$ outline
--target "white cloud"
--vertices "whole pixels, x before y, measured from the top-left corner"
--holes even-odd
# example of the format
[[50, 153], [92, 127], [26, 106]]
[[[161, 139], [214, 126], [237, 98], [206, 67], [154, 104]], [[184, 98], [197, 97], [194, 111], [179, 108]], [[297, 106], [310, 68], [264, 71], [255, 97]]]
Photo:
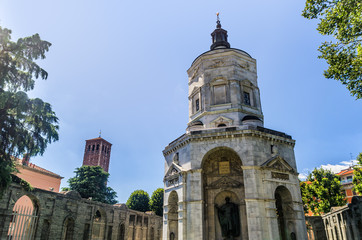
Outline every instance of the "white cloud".
[[303, 181], [305, 181], [307, 177], [307, 174], [305, 173], [300, 173], [298, 176], [299, 179]]
[[338, 164], [332, 165], [333, 164], [322, 165], [319, 167], [330, 170], [334, 173], [339, 173], [341, 170], [346, 169], [351, 166], [352, 166], [358, 162], [356, 160], [352, 160], [350, 161], [343, 161]]
[[[330, 170], [334, 173], [338, 173], [342, 170], [354, 165], [358, 163], [357, 162], [356, 160], [352, 160], [348, 161], [343, 161], [337, 164], [328, 164], [322, 165], [316, 168], [322, 168]], [[298, 177], [303, 181], [307, 179], [306, 178], [308, 175], [313, 169], [303, 169], [299, 175]]]

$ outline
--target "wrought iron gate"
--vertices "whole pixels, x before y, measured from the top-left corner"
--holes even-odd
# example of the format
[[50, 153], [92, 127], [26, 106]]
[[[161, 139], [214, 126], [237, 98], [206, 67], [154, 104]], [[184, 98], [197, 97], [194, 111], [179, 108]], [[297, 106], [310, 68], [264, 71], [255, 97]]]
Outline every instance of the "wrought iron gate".
[[10, 223], [8, 231], [8, 236], [7, 240], [32, 240], [34, 236], [38, 217], [37, 214], [37, 209], [30, 206], [15, 205], [13, 209], [12, 217]]

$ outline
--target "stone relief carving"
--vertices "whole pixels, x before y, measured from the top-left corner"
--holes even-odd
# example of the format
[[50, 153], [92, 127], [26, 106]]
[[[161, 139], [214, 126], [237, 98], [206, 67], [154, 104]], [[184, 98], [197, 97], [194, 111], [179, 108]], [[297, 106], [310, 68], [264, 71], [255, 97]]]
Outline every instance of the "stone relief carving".
[[272, 178], [285, 180], [289, 180], [289, 174], [280, 173], [276, 172], [272, 172], [271, 175], [272, 173]]
[[246, 70], [250, 71], [250, 64], [247, 62], [243, 62], [245, 63], [238, 64], [238, 66]]
[[216, 59], [214, 60], [213, 60], [212, 64], [211, 64], [207, 67], [212, 68], [216, 68], [220, 67], [224, 65], [224, 61], [220, 59]]
[[210, 122], [214, 127], [216, 127], [220, 124], [224, 124], [228, 126], [232, 125], [233, 124], [233, 120], [229, 118], [222, 116], [219, 117]]
[[234, 188], [238, 188], [243, 185], [242, 183], [238, 181], [228, 177], [224, 176], [213, 182], [207, 186], [207, 189], [217, 189]]
[[278, 161], [279, 162], [276, 162], [272, 165], [270, 167], [283, 171], [286, 171], [290, 169], [287, 168], [282, 164]]
[[167, 172], [165, 177], [164, 178], [164, 182], [165, 182], [167, 187], [172, 186], [170, 185], [175, 185], [180, 183], [182, 178], [181, 173], [181, 169], [179, 169], [175, 163], [172, 163], [172, 164], [168, 171]]
[[261, 165], [263, 166], [277, 170], [285, 172], [294, 172], [294, 170], [283, 158], [278, 155], [277, 155], [268, 160], [264, 163]]
[[169, 212], [177, 212], [178, 208], [177, 210], [177, 205], [171, 204], [173, 205], [169, 205]]

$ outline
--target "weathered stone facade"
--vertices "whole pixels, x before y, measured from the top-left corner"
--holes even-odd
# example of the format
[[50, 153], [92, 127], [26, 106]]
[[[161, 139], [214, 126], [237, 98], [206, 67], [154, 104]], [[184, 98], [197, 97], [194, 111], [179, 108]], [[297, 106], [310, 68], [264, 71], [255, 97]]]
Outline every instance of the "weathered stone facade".
[[[109, 205], [81, 198], [77, 192], [72, 191], [64, 193], [58, 193], [37, 189], [30, 192], [26, 192], [18, 185], [12, 184], [0, 200], [0, 239], [20, 239], [13, 230], [17, 228], [13, 224], [22, 224], [22, 228], [29, 228], [30, 223], [24, 223], [25, 219], [17, 222], [20, 212], [13, 213], [14, 206], [18, 200], [25, 195], [29, 197], [33, 204], [34, 210], [27, 214], [32, 216], [32, 227], [31, 231], [27, 229], [23, 231], [33, 237], [25, 239], [46, 240], [78, 240], [83, 239], [130, 240], [156, 240], [162, 238], [162, 218], [151, 213], [144, 213], [128, 209], [124, 204], [116, 205]], [[13, 234], [12, 238], [8, 236]]]
[[[294, 153], [294, 141], [290, 136], [280, 132], [264, 128], [259, 89], [257, 83], [256, 60], [244, 51], [231, 48], [227, 41], [227, 35], [218, 21], [217, 29], [213, 32], [213, 43], [211, 50], [197, 57], [188, 71], [189, 81], [189, 121], [186, 133], [169, 144], [163, 152], [165, 159], [165, 185], [163, 239], [192, 240], [206, 240], [233, 239], [242, 240], [307, 239], [305, 220]], [[225, 237], [225, 231], [222, 227], [218, 210], [226, 201], [238, 206], [239, 226], [232, 237]]]
[[323, 220], [321, 216], [306, 216], [306, 221], [308, 237], [308, 240], [327, 240], [327, 236], [325, 230], [324, 223], [323, 225]]
[[362, 196], [354, 196], [351, 203], [346, 206], [332, 208], [331, 212], [323, 215], [322, 216], [323, 221], [325, 228], [326, 235], [328, 240], [362, 240]]

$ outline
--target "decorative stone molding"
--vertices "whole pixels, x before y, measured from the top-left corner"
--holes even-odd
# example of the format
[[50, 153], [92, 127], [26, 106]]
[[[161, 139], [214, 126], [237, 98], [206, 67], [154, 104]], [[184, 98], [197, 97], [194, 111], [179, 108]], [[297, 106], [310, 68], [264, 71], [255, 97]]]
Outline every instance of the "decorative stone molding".
[[210, 189], [219, 189], [234, 188], [238, 188], [244, 185], [240, 182], [226, 176], [224, 176], [219, 179], [213, 182], [205, 188]]
[[183, 170], [182, 168], [173, 162], [166, 173], [164, 179], [164, 181], [167, 187], [174, 185], [176, 185], [182, 182], [182, 174], [181, 174]]
[[[271, 158], [262, 164], [261, 166], [279, 171], [284, 172], [290, 172], [294, 173], [296, 171], [280, 156], [278, 155]], [[285, 175], [277, 174], [272, 172], [272, 178], [277, 178], [287, 180], [289, 179], [289, 174], [287, 178]]]
[[254, 129], [239, 130], [235, 130], [231, 132], [227, 131], [227, 127], [222, 129], [216, 129], [213, 131], [194, 131], [183, 135], [168, 145], [163, 152], [164, 156], [166, 156], [188, 144], [191, 140], [192, 142], [199, 141], [204, 141], [218, 139], [234, 138], [249, 137], [256, 137], [277, 143], [289, 145], [294, 147], [296, 141], [288, 137], [279, 136], [275, 134], [270, 129], [270, 132], [265, 132]]
[[221, 67], [225, 65], [225, 63], [223, 59], [213, 59], [213, 60], [209, 62], [212, 62], [208, 65], [207, 66], [206, 68], [216, 68]]
[[212, 121], [210, 123], [212, 127], [218, 127], [219, 124], [225, 124], [227, 126], [232, 126], [233, 124], [233, 120], [224, 116], [220, 116], [218, 117]]
[[275, 172], [271, 172], [271, 174], [272, 178], [285, 180], [289, 180], [289, 174]]

